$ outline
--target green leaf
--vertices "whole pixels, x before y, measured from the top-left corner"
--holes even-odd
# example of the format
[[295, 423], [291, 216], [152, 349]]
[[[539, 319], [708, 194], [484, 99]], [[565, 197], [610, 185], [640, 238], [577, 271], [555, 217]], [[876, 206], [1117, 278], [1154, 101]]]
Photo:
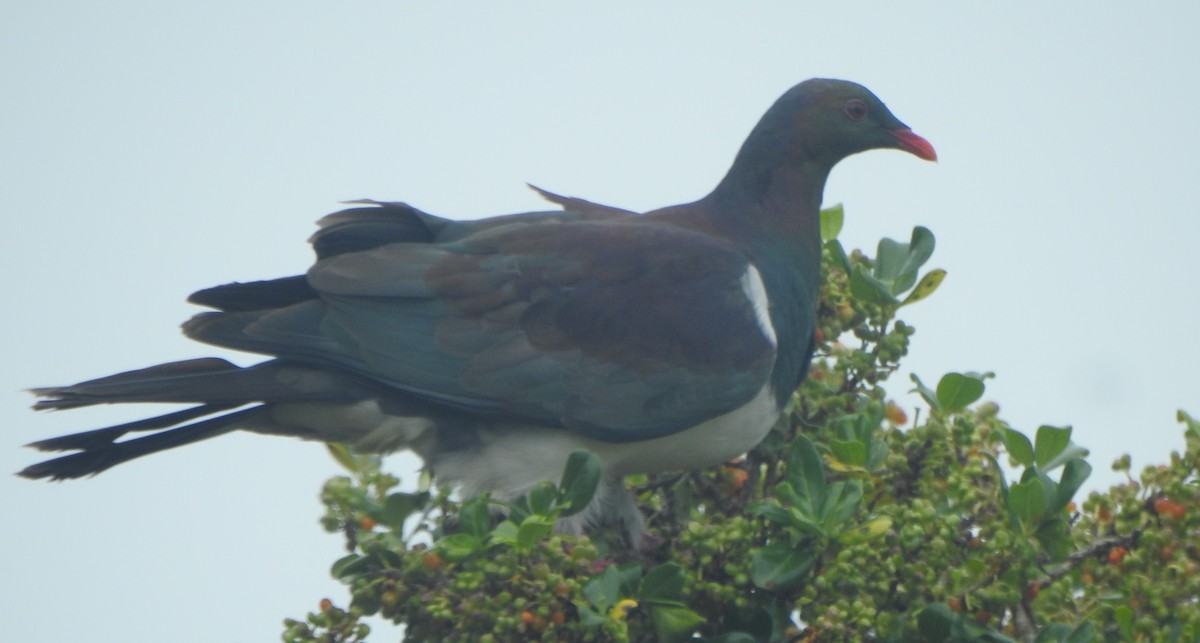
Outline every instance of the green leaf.
[[927, 606], [917, 616], [919, 630], [925, 640], [932, 641], [952, 641], [952, 633], [955, 624], [958, 620], [958, 616], [945, 604], [938, 603]]
[[821, 509], [822, 519], [822, 524], [826, 533], [834, 533], [841, 531], [840, 526], [854, 516], [860, 504], [863, 493], [861, 484], [857, 481], [840, 481], [829, 485], [826, 500]]
[[760, 588], [772, 590], [785, 590], [798, 585], [813, 566], [816, 560], [815, 549], [811, 544], [806, 543], [794, 548], [789, 542], [775, 541], [753, 552], [751, 563], [751, 580]]
[[1073, 498], [1075, 494], [1090, 475], [1092, 468], [1086, 461], [1078, 458], [1067, 461], [1065, 465], [1057, 488], [1055, 500], [1050, 512], [1062, 511]]
[[508, 518], [518, 524], [533, 513], [529, 504], [528, 494], [518, 497], [510, 502], [503, 502], [499, 503], [507, 507]]
[[1134, 611], [1127, 605], [1121, 605], [1114, 608], [1113, 617], [1122, 633], [1128, 640], [1133, 640], [1133, 627]]
[[1038, 634], [1033, 643], [1063, 643], [1071, 632], [1071, 626], [1062, 624], [1052, 624], [1043, 628]]
[[787, 466], [786, 479], [801, 501], [796, 508], [814, 519], [818, 517], [819, 508], [824, 504], [826, 495], [826, 484], [825, 473], [821, 458], [813, 443], [805, 436], [797, 435], [786, 459]]
[[650, 611], [658, 641], [671, 642], [690, 639], [697, 628], [707, 621], [703, 617], [688, 608], [681, 606], [653, 606]]
[[490, 535], [490, 542], [494, 544], [502, 544], [516, 547], [518, 539], [518, 526], [511, 520], [504, 520], [493, 529]]
[[981, 454], [992, 463], [993, 467], [997, 474], [999, 483], [1001, 488], [1001, 498], [1007, 503], [1009, 492], [1009, 486], [1002, 467], [995, 455], [985, 451]]
[[1070, 442], [1060, 453], [1044, 465], [1043, 470], [1050, 471], [1072, 460], [1086, 457], [1090, 453], [1087, 449]]
[[914, 382], [915, 387], [912, 392], [917, 392], [933, 410], [940, 410], [941, 406], [939, 401], [935, 392], [924, 384], [915, 373], [910, 375], [910, 379]]
[[529, 500], [529, 511], [535, 513], [549, 513], [554, 505], [554, 500], [558, 500], [558, 487], [554, 486], [553, 482], [547, 480], [543, 480], [535, 484], [528, 494]]
[[827, 242], [835, 240], [843, 226], [844, 218], [844, 208], [840, 203], [820, 211], [820, 228], [822, 241]]
[[517, 527], [516, 545], [518, 549], [525, 550], [531, 549], [553, 531], [554, 521], [546, 517], [536, 514], [528, 517]]
[[1098, 638], [1091, 621], [1085, 621], [1067, 636], [1065, 643], [1091, 643]]
[[941, 284], [947, 274], [945, 270], [941, 269], [934, 269], [921, 278], [917, 285], [901, 303], [902, 307], [922, 300], [933, 294]]
[[686, 578], [683, 567], [676, 563], [664, 563], [650, 569], [640, 581], [638, 591], [636, 595], [639, 602], [645, 602], [650, 603], [666, 601], [678, 601], [682, 592]]
[[879, 470], [883, 465], [887, 457], [889, 448], [886, 441], [877, 439], [871, 439], [868, 444], [868, 448], [867, 469], [872, 472]]
[[866, 272], [861, 265], [855, 265], [850, 275], [850, 290], [853, 297], [862, 301], [878, 305], [894, 305], [899, 303], [898, 299], [892, 295], [888, 286], [876, 277]]
[[771, 490], [773, 497], [778, 500], [784, 505], [790, 507], [796, 507], [800, 505], [805, 505], [806, 513], [812, 514], [816, 514], [816, 508], [810, 506], [811, 502], [796, 491], [791, 482], [784, 480], [773, 487]]
[[356, 554], [350, 554], [335, 561], [331, 567], [331, 574], [334, 578], [341, 579], [352, 577], [370, 570], [371, 564], [370, 559]]
[[845, 464], [865, 467], [867, 463], [868, 446], [862, 442], [855, 440], [851, 441], [832, 439], [829, 444], [833, 457], [840, 462]]
[[444, 558], [452, 562], [458, 562], [483, 549], [483, 542], [480, 538], [468, 533], [456, 533], [441, 539], [435, 544], [442, 553]]
[[326, 446], [332, 457], [345, 469], [353, 473], [360, 473], [360, 468], [354, 455], [346, 444], [338, 442], [328, 442]]
[[783, 633], [788, 625], [792, 624], [789, 616], [778, 606], [774, 606], [774, 610], [770, 610], [763, 606], [753, 604], [747, 608], [730, 610], [725, 613], [723, 621], [725, 632], [715, 637], [703, 639], [704, 643], [758, 643], [762, 641], [784, 640]]
[[806, 514], [793, 505], [788, 511], [788, 525], [804, 533], [818, 537], [824, 537], [826, 532], [817, 521], [816, 514]]
[[762, 517], [777, 524], [784, 525], [789, 523], [789, 512], [776, 502], [770, 501], [760, 501], [751, 505], [748, 509], [751, 514]]
[[470, 499], [461, 506], [459, 513], [459, 521], [462, 531], [479, 539], [486, 538], [492, 527], [488, 496], [484, 494]]
[[757, 643], [762, 639], [751, 634], [739, 631], [734, 632], [726, 632], [714, 637], [708, 637], [703, 639], [703, 643]]
[[608, 622], [608, 617], [594, 610], [583, 601], [572, 601], [576, 607], [580, 620], [586, 628], [590, 628], [602, 626]]
[[930, 641], [963, 643], [967, 642], [982, 643], [1014, 643], [1011, 639], [984, 627], [954, 612], [946, 604], [937, 603], [928, 606], [918, 614], [918, 628], [922, 636], [921, 640]]
[[1022, 433], [1013, 429], [1007, 427], [1003, 427], [1000, 435], [1005, 446], [1010, 456], [1020, 464], [1027, 467], [1034, 464], [1034, 452], [1032, 444], [1028, 437]]
[[395, 529], [401, 528], [405, 520], [412, 514], [425, 506], [429, 498], [429, 492], [410, 493], [398, 492], [388, 495], [379, 516], [381, 522]]
[[558, 496], [558, 488], [552, 483], [548, 481], [541, 481], [534, 485], [527, 495], [531, 513], [538, 514], [548, 514], [551, 510]]
[[1021, 482], [1036, 480], [1037, 483], [1043, 494], [1043, 514], [1049, 514], [1055, 502], [1058, 495], [1058, 484], [1048, 476], [1045, 472], [1035, 466], [1026, 468], [1022, 475]]
[[617, 565], [610, 565], [583, 585], [582, 591], [583, 595], [594, 608], [602, 614], [607, 614], [610, 608], [620, 599], [633, 596], [641, 574], [641, 564], [634, 562]]
[[558, 504], [561, 509], [559, 516], [564, 517], [579, 513], [592, 501], [601, 478], [601, 463], [595, 454], [581, 450], [570, 453], [559, 488]]
[[837, 536], [837, 540], [844, 544], [852, 545], [877, 539], [885, 535], [891, 530], [893, 523], [892, 519], [885, 517], [880, 517], [868, 521], [844, 531]]
[[616, 566], [611, 565], [602, 572], [584, 584], [582, 590], [583, 595], [588, 601], [599, 613], [604, 614], [621, 598], [621, 590], [620, 575]]
[[935, 245], [934, 236], [928, 229], [919, 226], [914, 228], [910, 242], [906, 244], [886, 238], [879, 242], [874, 270], [874, 276], [887, 287], [888, 294], [897, 295], [909, 289], [915, 284], [918, 270], [931, 256]]
[[1036, 538], [1053, 561], [1057, 562], [1065, 560], [1071, 552], [1072, 544], [1068, 522], [1060, 517], [1055, 517], [1040, 523], [1036, 533]]
[[830, 240], [824, 244], [837, 264], [847, 275], [851, 274], [852, 268], [850, 261], [843, 247], [839, 241], [835, 240]]
[[1044, 470], [1048, 470], [1046, 465], [1061, 454], [1070, 443], [1071, 427], [1055, 427], [1044, 425], [1037, 430], [1034, 447], [1035, 463]]
[[942, 409], [948, 411], [962, 410], [980, 398], [983, 394], [985, 387], [982, 379], [959, 373], [948, 373], [942, 377], [937, 386], [937, 398]]
[[1023, 522], [1027, 524], [1044, 513], [1046, 505], [1046, 497], [1040, 480], [1033, 478], [1011, 486], [1008, 498], [1008, 509]]

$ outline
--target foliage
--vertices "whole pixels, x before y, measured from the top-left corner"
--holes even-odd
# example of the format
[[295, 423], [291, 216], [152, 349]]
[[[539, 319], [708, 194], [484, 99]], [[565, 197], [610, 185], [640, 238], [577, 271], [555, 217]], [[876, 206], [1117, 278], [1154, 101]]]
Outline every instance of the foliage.
[[[326, 530], [344, 532], [350, 554], [334, 563], [331, 573], [351, 588], [350, 606], [341, 610], [326, 599], [305, 621], [287, 620], [284, 640], [290, 643], [362, 641], [370, 634], [360, 617], [375, 614], [405, 625], [408, 639], [418, 641], [706, 641], [713, 643], [849, 640], [912, 641], [1200, 641], [1200, 517], [1192, 508], [1200, 497], [1200, 422], [1181, 412], [1187, 450], [1106, 492], [1075, 498], [1092, 469], [1068, 427], [1043, 426], [1028, 434], [1005, 423], [992, 402], [981, 402], [990, 373], [948, 373], [931, 388], [914, 375], [912, 384], [925, 405], [909, 416], [881, 387], [905, 355], [914, 329], [896, 318], [897, 311], [934, 293], [946, 272], [919, 272], [934, 250], [933, 233], [918, 227], [907, 244], [883, 239], [873, 260], [858, 251], [847, 254], [836, 239], [843, 214], [840, 207], [823, 212], [825, 279], [819, 313], [818, 354], [788, 418], [748, 455], [713, 470], [630, 479], [658, 548], [632, 553], [612, 533], [578, 537], [553, 533], [555, 521], [582, 508], [594, 491], [600, 474], [594, 455], [573, 455], [560, 484], [544, 483], [514, 503], [499, 503], [484, 496], [456, 502], [444, 491], [397, 492], [398, 479], [381, 471], [379, 458], [330, 447], [351, 475], [331, 479], [323, 491]], [[1129, 475], [1128, 457], [1113, 466]]]

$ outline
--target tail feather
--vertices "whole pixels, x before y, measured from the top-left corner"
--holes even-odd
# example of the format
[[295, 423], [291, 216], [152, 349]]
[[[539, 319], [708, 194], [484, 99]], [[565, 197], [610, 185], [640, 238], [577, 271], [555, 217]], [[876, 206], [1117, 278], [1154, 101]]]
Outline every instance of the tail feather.
[[141, 402], [192, 403], [230, 407], [256, 402], [338, 400], [356, 400], [371, 396], [363, 382], [345, 374], [273, 360], [243, 368], [221, 359], [205, 358], [168, 363], [113, 375], [68, 386], [36, 388], [30, 391], [42, 399], [33, 404], [36, 410], [63, 410], [99, 404]]
[[[218, 358], [174, 362], [121, 373], [68, 386], [33, 389], [34, 393], [44, 398], [33, 405], [37, 409], [68, 409], [108, 403], [166, 402], [192, 404], [190, 408], [113, 426], [34, 442], [28, 446], [43, 451], [80, 451], [27, 467], [18, 474], [27, 478], [69, 479], [92, 475], [129, 460], [243, 428], [269, 433], [320, 439], [319, 435], [293, 426], [276, 426], [268, 416], [273, 404], [292, 402], [329, 402], [350, 404], [379, 395], [370, 383], [347, 374], [275, 360], [244, 368]], [[160, 431], [154, 434], [117, 442], [127, 434], [142, 431]]]
[[202, 405], [184, 410], [104, 428], [52, 438], [31, 443], [25, 446], [42, 451], [63, 451], [97, 449], [111, 444], [129, 432], [161, 429], [175, 426], [196, 418], [234, 408], [232, 405]]
[[[109, 468], [130, 460], [164, 450], [196, 442], [235, 430], [245, 423], [251, 414], [261, 412], [262, 407], [254, 407], [189, 424], [167, 431], [123, 442], [99, 443], [95, 446], [84, 447], [83, 451], [31, 465], [18, 473], [22, 477], [33, 479], [48, 478], [52, 480], [72, 479], [97, 474]], [[87, 434], [78, 434], [61, 439], [76, 438]]]
[[[62, 410], [104, 403], [131, 402], [218, 402], [212, 396], [229, 397], [223, 390], [232, 387], [215, 385], [228, 381], [232, 374], [247, 371], [225, 360], [216, 358], [202, 358], [169, 363], [121, 373], [62, 387], [47, 387], [30, 389], [35, 396], [46, 398], [36, 402], [33, 407], [38, 410], [54, 409]], [[245, 391], [236, 391], [235, 396], [245, 402]]]

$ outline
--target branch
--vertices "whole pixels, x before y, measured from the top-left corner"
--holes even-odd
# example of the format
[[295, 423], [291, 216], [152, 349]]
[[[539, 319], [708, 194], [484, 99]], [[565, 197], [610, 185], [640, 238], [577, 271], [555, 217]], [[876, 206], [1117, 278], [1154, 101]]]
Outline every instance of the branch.
[[1089, 558], [1100, 555], [1117, 546], [1132, 546], [1138, 539], [1142, 532], [1140, 528], [1128, 534], [1124, 535], [1115, 534], [1102, 537], [1080, 550], [1070, 554], [1065, 562], [1047, 571], [1048, 582], [1053, 582], [1068, 574]]

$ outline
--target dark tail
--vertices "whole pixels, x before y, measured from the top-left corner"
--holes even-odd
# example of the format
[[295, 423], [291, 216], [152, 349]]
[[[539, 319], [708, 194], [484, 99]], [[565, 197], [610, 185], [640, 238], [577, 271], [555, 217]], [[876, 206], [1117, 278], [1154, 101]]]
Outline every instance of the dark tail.
[[[69, 386], [40, 388], [31, 391], [42, 398], [34, 405], [34, 409], [68, 409], [97, 404], [136, 402], [170, 402], [196, 404], [188, 409], [110, 427], [38, 441], [27, 446], [43, 451], [80, 451], [28, 467], [17, 474], [27, 478], [67, 479], [93, 475], [131, 459], [220, 435], [255, 423], [255, 416], [265, 416], [264, 403], [295, 401], [354, 401], [371, 395], [364, 386], [348, 377], [314, 368], [271, 361], [244, 369], [221, 359], [210, 358], [169, 363], [114, 375]], [[116, 442], [128, 433], [169, 429], [149, 436]], [[251, 404], [250, 408], [227, 412]]]
[[33, 443], [28, 446], [45, 451], [76, 450], [80, 452], [31, 465], [17, 474], [23, 477], [33, 479], [48, 478], [52, 480], [72, 479], [96, 474], [127, 461], [156, 452], [196, 442], [235, 430], [252, 414], [263, 411], [260, 406], [210, 418], [151, 435], [122, 442], [114, 441], [127, 432], [163, 428], [150, 425], [168, 422], [189, 415], [220, 412], [224, 407], [204, 406], [146, 420]]

